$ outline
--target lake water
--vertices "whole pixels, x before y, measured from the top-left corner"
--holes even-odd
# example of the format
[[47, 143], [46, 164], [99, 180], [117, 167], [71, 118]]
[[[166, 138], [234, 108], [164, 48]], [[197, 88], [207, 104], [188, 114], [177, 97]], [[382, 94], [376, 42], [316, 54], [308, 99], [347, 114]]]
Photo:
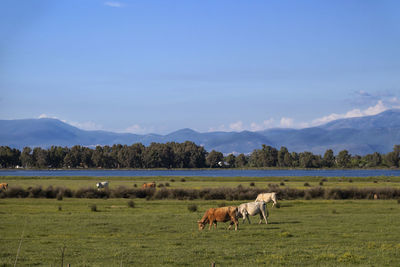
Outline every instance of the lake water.
[[310, 176], [333, 177], [359, 177], [382, 176], [400, 176], [400, 170], [370, 170], [372, 169], [364, 170], [281, 170], [246, 170], [212, 169], [208, 169], [204, 170], [0, 170], [0, 176], [94, 176], [98, 177], [115, 176], [135, 177], [138, 176], [185, 176], [222, 177], [275, 177], [298, 176]]

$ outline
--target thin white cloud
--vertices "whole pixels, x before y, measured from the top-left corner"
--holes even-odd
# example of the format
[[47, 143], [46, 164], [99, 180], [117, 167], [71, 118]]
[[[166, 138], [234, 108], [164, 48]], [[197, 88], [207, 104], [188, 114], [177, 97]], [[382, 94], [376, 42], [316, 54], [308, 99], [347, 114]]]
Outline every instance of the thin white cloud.
[[377, 104], [368, 108], [364, 110], [356, 109], [351, 110], [343, 114], [332, 113], [332, 114], [325, 116], [321, 118], [314, 119], [311, 123], [311, 126], [316, 126], [327, 123], [334, 120], [348, 118], [359, 117], [375, 115], [380, 113], [388, 109], [384, 104], [382, 100], [379, 100]]
[[122, 2], [112, 1], [106, 1], [108, 2], [104, 2], [104, 5], [109, 7], [118, 8], [124, 7], [124, 4], [120, 3]]
[[388, 100], [388, 101], [392, 106], [394, 108], [400, 108], [400, 99], [397, 97], [393, 97]]
[[231, 123], [229, 126], [230, 129], [234, 131], [242, 131], [244, 130], [243, 123], [242, 121], [236, 121], [238, 122]]
[[223, 124], [221, 125], [220, 125], [216, 127], [210, 127], [208, 131], [209, 132], [224, 131], [228, 131], [228, 128]]
[[137, 134], [145, 134], [151, 132], [148, 128], [139, 125], [139, 124], [135, 124], [130, 126], [121, 132]]
[[57, 117], [53, 116], [43, 113], [37, 117], [40, 119], [45, 118], [59, 119]]
[[363, 112], [366, 116], [375, 115], [380, 113], [388, 109], [384, 104], [382, 100], [379, 100], [377, 104], [374, 106], [368, 108]]
[[280, 121], [280, 127], [287, 128], [293, 127], [294, 126], [294, 122], [292, 118], [290, 118], [282, 117]]
[[69, 123], [71, 125], [83, 130], [93, 131], [94, 130], [104, 130], [103, 126], [99, 124], [95, 124], [97, 123], [90, 121], [86, 121], [88, 122], [66, 122]]
[[102, 130], [104, 129], [102, 125], [96, 123], [91, 121], [83, 122], [77, 122], [69, 121], [61, 119], [56, 116], [54, 116], [43, 113], [44, 114], [39, 115], [38, 117], [39, 119], [46, 118], [56, 119], [73, 126], [83, 130]]
[[363, 97], [369, 97], [373, 96], [369, 93], [363, 90], [358, 90], [360, 91], [356, 91], [355, 94]]
[[274, 124], [274, 120], [275, 119], [271, 118], [267, 120], [264, 120], [261, 124], [255, 123], [257, 122], [252, 122], [250, 125], [250, 130], [253, 131], [261, 131], [270, 128], [272, 128]]
[[43, 113], [37, 117], [40, 119], [45, 118], [56, 119], [61, 121], [65, 123], [69, 123], [65, 120], [61, 119], [56, 116], [50, 115]]

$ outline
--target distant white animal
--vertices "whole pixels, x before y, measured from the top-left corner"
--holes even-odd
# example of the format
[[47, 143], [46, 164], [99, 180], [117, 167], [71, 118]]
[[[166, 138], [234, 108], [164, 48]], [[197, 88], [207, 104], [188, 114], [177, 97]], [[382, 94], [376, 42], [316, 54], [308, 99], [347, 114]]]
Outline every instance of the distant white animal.
[[268, 211], [266, 208], [266, 203], [262, 201], [263, 202], [254, 202], [244, 203], [238, 206], [238, 215], [243, 218], [243, 224], [245, 221], [247, 217], [249, 224], [251, 223], [249, 218], [249, 214], [250, 216], [254, 216], [258, 214], [260, 215], [260, 219], [259, 224], [263, 223], [262, 222], [263, 217], [264, 219], [266, 224], [268, 224], [268, 220], [267, 220], [269, 213], [268, 215]]
[[258, 195], [255, 201], [258, 202], [264, 201], [264, 202], [268, 203], [272, 201], [273, 203], [272, 207], [274, 207], [277, 203], [277, 197], [275, 192], [270, 192], [272, 193], [262, 193]]
[[104, 189], [108, 188], [109, 184], [109, 182], [107, 181], [103, 181], [105, 182], [100, 182], [96, 184], [96, 185], [98, 189], [99, 190], [104, 188]]

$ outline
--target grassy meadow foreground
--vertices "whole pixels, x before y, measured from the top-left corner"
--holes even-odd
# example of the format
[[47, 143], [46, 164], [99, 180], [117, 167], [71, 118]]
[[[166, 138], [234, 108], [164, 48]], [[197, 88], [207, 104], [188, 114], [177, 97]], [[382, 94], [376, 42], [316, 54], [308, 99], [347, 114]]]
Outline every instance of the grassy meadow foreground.
[[[252, 224], [243, 224], [241, 218], [238, 231], [226, 230], [228, 223], [218, 223], [218, 229], [198, 231], [197, 222], [208, 208], [223, 205], [237, 205], [250, 200], [156, 200], [112, 198], [106, 199], [87, 199], [65, 198], [61, 200], [40, 198], [5, 198], [0, 200], [0, 266], [14, 266], [18, 251], [17, 266], [60, 266], [61, 262], [75, 266], [207, 266], [214, 262], [219, 266], [256, 266], [260, 265], [277, 266], [346, 266], [350, 265], [369, 266], [400, 266], [400, 205], [397, 199], [385, 200], [328, 200], [316, 199], [280, 200], [281, 208], [269, 208], [269, 225], [257, 224], [259, 216], [251, 217]], [[198, 187], [247, 185], [252, 181], [257, 186], [266, 186], [270, 183], [278, 183], [283, 179], [257, 178], [239, 178], [236, 182], [229, 178], [226, 185], [222, 178], [192, 178], [188, 178], [182, 183], [179, 178], [161, 178], [143, 178], [143, 181], [155, 180], [159, 183], [169, 181], [172, 187]], [[382, 177], [370, 179], [359, 178], [353, 179], [352, 186], [380, 186], [383, 182], [397, 188], [399, 178]], [[6, 181], [23, 187], [37, 185], [49, 186], [61, 178], [15, 178]], [[85, 181], [84, 186], [93, 186], [94, 179], [82, 177], [63, 185], [70, 187], [78, 186], [75, 181]], [[140, 185], [141, 180], [121, 180], [113, 177], [109, 185], [135, 183]], [[298, 178], [289, 178], [285, 185], [302, 187], [305, 181]], [[350, 184], [348, 180], [333, 178], [324, 182], [324, 187], [336, 183]], [[317, 184], [320, 178], [312, 180], [307, 177], [307, 182]], [[190, 211], [187, 207], [197, 205], [197, 211]]]

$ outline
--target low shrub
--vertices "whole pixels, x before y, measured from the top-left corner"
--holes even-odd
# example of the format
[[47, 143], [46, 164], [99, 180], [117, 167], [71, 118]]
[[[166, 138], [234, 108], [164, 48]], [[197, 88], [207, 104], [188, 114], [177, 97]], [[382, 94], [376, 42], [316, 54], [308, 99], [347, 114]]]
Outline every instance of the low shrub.
[[310, 184], [307, 182], [305, 182], [304, 185], [306, 187], [310, 187]]
[[288, 187], [270, 187], [267, 189], [262, 189], [254, 187], [244, 187], [240, 184], [235, 188], [223, 188], [183, 189], [162, 187], [157, 190], [154, 188], [143, 189], [139, 188], [129, 188], [121, 186], [114, 189], [98, 190], [94, 188], [82, 188], [75, 190], [71, 190], [67, 188], [58, 188], [49, 187], [45, 189], [39, 186], [34, 188], [30, 187], [26, 189], [19, 187], [12, 187], [7, 190], [0, 191], [0, 198], [55, 198], [61, 201], [64, 197], [87, 198], [144, 198], [148, 200], [155, 199], [176, 199], [183, 200], [187, 199], [191, 200], [195, 199], [214, 200], [255, 200], [258, 194], [268, 192], [276, 192], [279, 199], [293, 200], [294, 199], [313, 199], [317, 198], [326, 199], [373, 199], [374, 195], [378, 195], [380, 199], [400, 199], [400, 189], [388, 187], [384, 188], [335, 188], [311, 187], [307, 182], [303, 185], [309, 188], [302, 189], [296, 189]]
[[132, 198], [134, 195], [135, 189], [128, 189], [128, 188], [124, 186], [120, 186], [115, 189], [110, 191], [110, 197], [117, 198]]
[[279, 189], [279, 185], [277, 184], [268, 184], [268, 188], [273, 191], [274, 191]]
[[29, 192], [28, 192], [21, 187], [11, 187], [6, 191], [2, 191], [2, 197], [15, 198], [25, 198], [29, 196]]
[[280, 182], [280, 186], [285, 186], [285, 183], [284, 182]]
[[131, 201], [128, 201], [127, 205], [129, 206], [127, 207], [134, 208], [135, 206], [135, 204], [133, 200], [129, 200]]
[[250, 186], [254, 187], [256, 185], [254, 184], [256, 183], [252, 182], [251, 181]]
[[224, 202], [222, 202], [218, 204], [218, 207], [225, 207], [228, 205]]
[[312, 197], [309, 191], [307, 191], [306, 193], [305, 191], [304, 199], [307, 200], [311, 200], [312, 198]]
[[165, 199], [169, 198], [169, 192], [170, 194], [169, 190], [168, 190], [164, 188], [163, 188], [160, 190], [156, 191], [155, 195], [154, 193], [154, 199]]
[[92, 204], [91, 206], [90, 204], [90, 210], [93, 212], [97, 212], [98, 210], [97, 209], [97, 205], [96, 204]]
[[169, 187], [170, 185], [167, 181], [165, 184], [166, 187]]
[[189, 204], [187, 207], [190, 212], [196, 212], [198, 209], [197, 205], [195, 204]]
[[181, 182], [185, 182], [186, 181], [184, 177], [183, 179], [182, 177]]
[[284, 231], [280, 233], [280, 237], [288, 238], [289, 237], [293, 237], [293, 236], [290, 232]]
[[63, 200], [63, 196], [61, 192], [60, 191], [57, 195], [56, 199], [60, 201]]
[[99, 190], [92, 188], [81, 188], [76, 191], [74, 197], [79, 198], [109, 198], [110, 196], [110, 190]]

